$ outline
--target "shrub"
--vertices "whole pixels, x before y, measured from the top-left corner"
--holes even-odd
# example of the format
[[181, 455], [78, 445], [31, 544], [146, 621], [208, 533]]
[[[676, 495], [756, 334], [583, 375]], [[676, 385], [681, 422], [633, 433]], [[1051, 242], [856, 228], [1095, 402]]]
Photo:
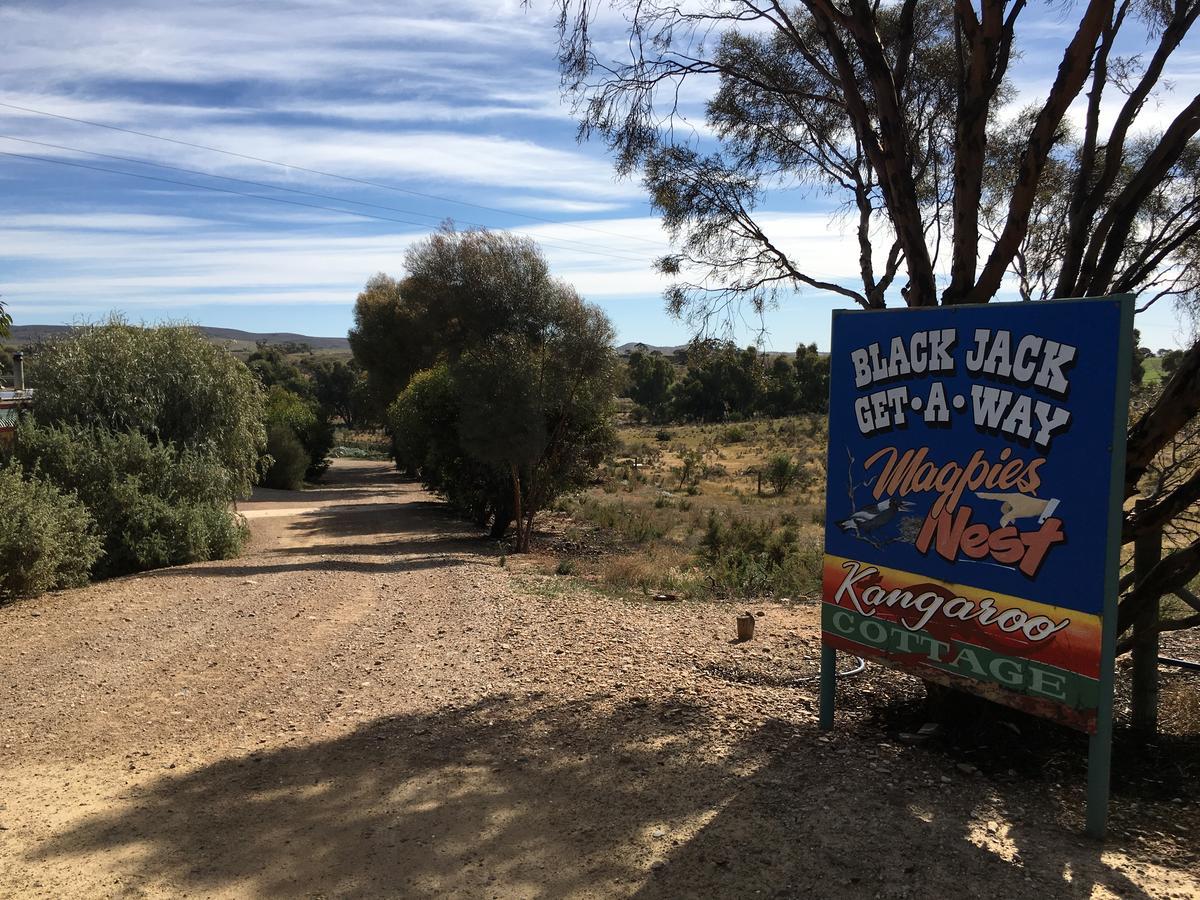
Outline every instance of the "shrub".
[[103, 324], [83, 326], [38, 348], [32, 359], [31, 382], [38, 388], [34, 415], [41, 424], [98, 427], [114, 433], [137, 432], [151, 441], [205, 452], [215, 457], [229, 472], [237, 494], [246, 494], [260, 473], [265, 440], [263, 391], [253, 373], [234, 356], [205, 339], [196, 329], [187, 326], [135, 327], [116, 317]]
[[665, 528], [646, 511], [632, 508], [622, 502], [612, 503], [602, 503], [590, 498], [583, 498], [578, 511], [579, 516], [603, 528], [614, 530], [625, 539], [636, 544], [641, 544], [660, 537], [665, 533]]
[[90, 513], [103, 540], [104, 554], [94, 567], [93, 575], [107, 576], [236, 555], [245, 541], [246, 527], [230, 505], [241, 484], [212, 452], [152, 442], [133, 430], [120, 433], [79, 426], [40, 427], [26, 420], [18, 426], [12, 453], [25, 468], [36, 471], [63, 491], [74, 491]]
[[745, 428], [739, 425], [732, 425], [724, 429], [722, 436], [722, 440], [727, 444], [740, 443], [745, 441], [747, 437]]
[[655, 440], [659, 442], [668, 442], [672, 440], [673, 436], [669, 430], [661, 429], [655, 433]]
[[86, 583], [89, 571], [101, 552], [100, 540], [94, 532], [92, 518], [76, 496], [60, 491], [48, 481], [36, 475], [25, 478], [19, 463], [0, 469], [0, 601], [18, 597], [36, 595], [52, 589], [74, 586]]
[[771, 457], [766, 464], [765, 475], [777, 494], [785, 494], [790, 487], [799, 479], [802, 471], [800, 466], [788, 454], [778, 454]]
[[571, 576], [575, 574], [576, 568], [575, 564], [573, 560], [564, 558], [559, 561], [554, 572], [558, 576]]
[[[329, 459], [334, 443], [334, 428], [315, 400], [310, 399], [279, 385], [272, 385], [269, 390], [266, 405], [266, 422], [268, 430], [268, 454], [273, 458], [278, 458], [271, 448], [270, 432], [280, 428], [289, 429], [306, 456], [307, 461], [300, 479], [317, 480], [329, 469]], [[268, 472], [262, 483], [272, 487], [283, 486], [283, 471], [272, 474]], [[284, 448], [280, 443], [283, 439], [277, 435], [275, 441], [275, 449], [287, 452], [291, 447]], [[290, 489], [299, 489], [301, 482], [293, 482], [288, 478], [285, 485]]]
[[773, 595], [778, 596], [815, 593], [819, 588], [822, 556], [820, 542], [816, 540], [801, 542], [797, 529], [790, 525], [776, 525], [736, 517], [723, 519], [711, 510], [699, 551], [700, 562], [715, 593], [727, 596], [751, 597]]
[[680, 489], [696, 485], [701, 475], [703, 464], [703, 456], [701, 452], [689, 449], [683, 451], [680, 457], [680, 465], [671, 469], [672, 473], [679, 478], [678, 485]]
[[658, 547], [651, 550], [608, 558], [603, 565], [600, 578], [609, 585], [623, 590], [634, 589], [644, 591], [661, 590], [679, 593], [691, 593], [696, 586], [689, 564], [691, 558], [685, 551], [668, 548]]
[[645, 591], [655, 586], [662, 573], [655, 560], [646, 556], [626, 555], [612, 558], [605, 563], [602, 575], [604, 581], [612, 586], [623, 589], [635, 588]]
[[305, 474], [310, 465], [310, 457], [307, 451], [293, 430], [286, 425], [274, 424], [268, 430], [267, 451], [272, 460], [262, 483], [267, 487], [285, 490], [299, 490], [303, 485]]

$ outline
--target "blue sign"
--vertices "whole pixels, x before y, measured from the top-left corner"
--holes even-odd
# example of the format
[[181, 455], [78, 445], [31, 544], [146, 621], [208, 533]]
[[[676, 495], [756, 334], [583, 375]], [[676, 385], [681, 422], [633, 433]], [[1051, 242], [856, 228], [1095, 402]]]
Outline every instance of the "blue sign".
[[1103, 621], [1115, 601], [1113, 527], [1120, 477], [1114, 466], [1114, 441], [1123, 434], [1127, 400], [1131, 298], [835, 313], [832, 339], [823, 626], [827, 643], [1093, 731], [1099, 702]]

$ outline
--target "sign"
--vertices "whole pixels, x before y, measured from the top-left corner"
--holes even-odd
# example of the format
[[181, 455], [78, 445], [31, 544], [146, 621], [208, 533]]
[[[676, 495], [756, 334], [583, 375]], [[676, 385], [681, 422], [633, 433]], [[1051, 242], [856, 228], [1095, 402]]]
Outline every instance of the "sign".
[[1132, 297], [835, 313], [833, 323], [822, 623], [823, 644], [1095, 734], [1106, 729], [1111, 713], [1111, 680], [1132, 320]]

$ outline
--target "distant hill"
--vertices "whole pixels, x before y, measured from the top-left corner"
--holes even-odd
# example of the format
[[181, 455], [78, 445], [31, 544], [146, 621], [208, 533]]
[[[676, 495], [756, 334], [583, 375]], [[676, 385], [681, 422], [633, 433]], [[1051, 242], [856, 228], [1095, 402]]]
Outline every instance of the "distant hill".
[[[236, 350], [251, 350], [260, 342], [272, 344], [307, 344], [315, 350], [349, 351], [349, 341], [344, 337], [319, 337], [293, 333], [256, 333], [227, 328], [200, 326], [199, 330], [212, 341], [230, 346]], [[14, 325], [11, 329], [11, 336], [2, 343], [20, 346], [61, 335], [70, 331], [72, 326], [58, 325]]]
[[622, 356], [627, 356], [636, 350], [646, 353], [659, 353], [665, 356], [669, 356], [678, 350], [685, 349], [687, 345], [669, 346], [660, 346], [650, 345], [640, 342], [628, 342], [617, 347], [618, 354]]

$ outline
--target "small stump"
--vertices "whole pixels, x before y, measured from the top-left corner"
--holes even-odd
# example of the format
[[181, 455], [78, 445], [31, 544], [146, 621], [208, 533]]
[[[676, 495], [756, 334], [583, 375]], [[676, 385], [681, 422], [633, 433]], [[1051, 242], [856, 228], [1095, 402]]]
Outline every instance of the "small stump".
[[755, 618], [752, 613], [748, 612], [738, 615], [736, 620], [738, 640], [743, 642], [753, 639], [755, 627]]

